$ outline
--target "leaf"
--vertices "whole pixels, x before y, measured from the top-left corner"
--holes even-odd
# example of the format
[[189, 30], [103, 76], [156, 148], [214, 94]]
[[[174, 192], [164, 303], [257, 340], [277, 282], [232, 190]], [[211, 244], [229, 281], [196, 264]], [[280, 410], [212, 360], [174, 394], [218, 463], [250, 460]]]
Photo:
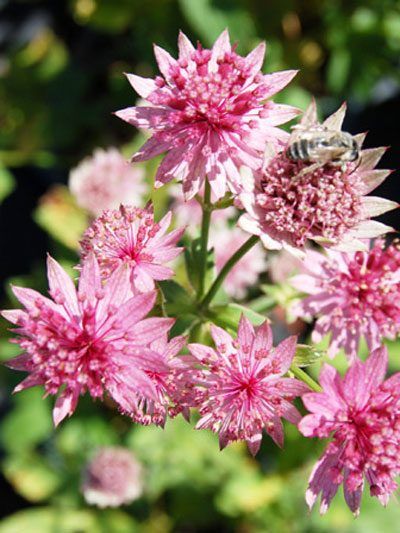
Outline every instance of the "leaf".
[[302, 344], [297, 344], [295, 355], [293, 360], [293, 364], [298, 367], [306, 367], [314, 363], [326, 355], [326, 352], [323, 350], [319, 350], [313, 346]]
[[7, 451], [15, 453], [30, 449], [48, 438], [53, 433], [53, 425], [51, 415], [51, 409], [49, 400], [42, 398], [43, 391], [38, 388], [34, 388], [20, 393], [14, 397], [15, 407], [4, 419], [0, 427], [0, 437], [2, 444]]
[[[196, 293], [199, 285], [199, 269], [201, 262], [200, 245], [200, 238], [193, 240], [190, 248], [188, 247], [185, 248], [185, 265], [188, 279]], [[214, 250], [212, 249], [208, 251], [207, 257], [204, 288], [205, 292], [210, 288], [215, 276], [215, 269]]]
[[88, 418], [73, 418], [64, 422], [60, 429], [58, 429], [56, 437], [57, 447], [63, 454], [71, 456], [76, 456], [81, 454], [85, 455], [98, 447], [117, 445], [118, 441], [117, 435], [113, 425], [102, 418], [94, 416]]
[[328, 85], [331, 90], [336, 93], [340, 92], [344, 89], [349, 76], [351, 65], [351, 58], [350, 51], [346, 48], [338, 47], [332, 51], [331, 57], [328, 65], [327, 80]]
[[15, 186], [15, 181], [11, 173], [7, 169], [0, 165], [0, 203], [12, 192]]
[[241, 315], [244, 314], [254, 326], [259, 326], [268, 318], [247, 307], [236, 303], [232, 303], [223, 306], [216, 306], [210, 309], [208, 317], [214, 322], [221, 327], [226, 327], [236, 332]]
[[40, 226], [56, 240], [69, 248], [74, 250], [78, 248], [79, 244], [79, 240], [87, 226], [88, 222], [86, 214], [76, 205], [74, 200], [65, 186], [58, 185], [53, 188], [41, 198], [39, 205], [34, 213], [34, 221]]
[[164, 299], [163, 305], [166, 310], [168, 315], [177, 316], [183, 313], [187, 313], [194, 312], [194, 302], [189, 294], [181, 285], [176, 282], [171, 280], [161, 281], [159, 283]]
[[32, 502], [39, 502], [47, 499], [53, 494], [60, 484], [61, 480], [57, 473], [36, 453], [29, 452], [25, 454], [14, 454], [9, 456], [4, 460], [2, 469], [5, 476], [16, 491], [23, 497]]

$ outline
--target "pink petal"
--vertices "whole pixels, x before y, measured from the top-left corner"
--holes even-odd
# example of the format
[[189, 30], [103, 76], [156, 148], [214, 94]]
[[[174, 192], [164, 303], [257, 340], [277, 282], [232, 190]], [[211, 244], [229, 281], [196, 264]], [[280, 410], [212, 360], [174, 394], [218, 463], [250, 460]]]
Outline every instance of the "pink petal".
[[274, 350], [272, 356], [274, 361], [278, 365], [279, 371], [281, 375], [286, 373], [289, 369], [293, 359], [295, 353], [297, 341], [297, 336], [291, 336], [282, 341]]
[[217, 72], [217, 60], [223, 57], [227, 53], [231, 52], [230, 37], [227, 29], [225, 29], [220, 35], [215, 42], [212, 48], [211, 53], [211, 57], [208, 66], [210, 72]]
[[233, 340], [231, 336], [223, 329], [219, 327], [212, 324], [210, 330], [211, 328], [211, 335], [213, 339], [217, 349], [222, 355], [226, 353], [230, 354], [235, 352], [235, 349], [233, 347]]
[[0, 313], [5, 319], [14, 324], [21, 324], [26, 317], [27, 317], [27, 313], [24, 311], [20, 309], [16, 309], [14, 310], [4, 310]]
[[257, 454], [260, 448], [262, 440], [262, 435], [261, 433], [257, 433], [246, 439], [246, 443], [249, 450], [253, 457]]
[[243, 352], [250, 353], [255, 335], [254, 329], [252, 325], [246, 316], [243, 313], [240, 318], [238, 329], [238, 341]]
[[[132, 297], [126, 302], [120, 306], [112, 318], [112, 321], [117, 324], [120, 321], [122, 328], [125, 331], [129, 331], [131, 327], [137, 323], [149, 313], [153, 307], [155, 303], [157, 295], [156, 291], [152, 291]], [[120, 332], [118, 328], [116, 328], [113, 333], [118, 337], [120, 336]], [[101, 328], [98, 333], [101, 334], [102, 330]], [[108, 329], [109, 325], [107, 323], [106, 328]], [[106, 337], [110, 339], [110, 336]]]
[[57, 300], [55, 296], [60, 295], [62, 299], [62, 306], [73, 316], [77, 316], [80, 314], [75, 287], [74, 283], [57, 261], [56, 261], [48, 254], [47, 263], [47, 270], [50, 292], [54, 299]]
[[183, 59], [190, 60], [192, 55], [195, 50], [195, 49], [191, 42], [185, 34], [181, 31], [179, 32], [178, 43], [179, 55], [179, 59]]
[[346, 112], [347, 106], [345, 101], [336, 112], [331, 115], [323, 122], [323, 126], [329, 130], [336, 130], [340, 131], [342, 127], [343, 122]]
[[130, 336], [136, 340], [132, 340], [132, 344], [143, 345], [151, 342], [158, 337], [163, 335], [169, 331], [175, 322], [175, 318], [168, 318], [150, 317], [152, 318], [147, 318], [136, 324], [130, 329]]
[[108, 315], [110, 307], [111, 306], [116, 309], [123, 303], [132, 296], [130, 281], [130, 271], [127, 265], [123, 263], [113, 272], [107, 281], [103, 291], [104, 296], [99, 301], [96, 311], [96, 316], [98, 319], [103, 318]]
[[144, 271], [154, 280], [166, 280], [172, 278], [175, 274], [174, 270], [166, 266], [153, 263], [147, 263], [143, 262], [140, 267], [142, 272]]
[[374, 392], [384, 380], [386, 374], [388, 363], [388, 352], [386, 347], [382, 346], [382, 347], [377, 349], [372, 352], [368, 358], [365, 363], [365, 375], [366, 373], [365, 388], [370, 392]]
[[253, 76], [257, 74], [260, 70], [263, 64], [265, 54], [266, 46], [265, 42], [261, 42], [260, 44], [247, 55], [245, 59], [246, 63], [246, 67], [249, 69], [248, 72], [249, 76]]
[[88, 300], [93, 306], [97, 300], [98, 293], [101, 289], [101, 280], [99, 266], [94, 254], [90, 253], [83, 263], [79, 279], [78, 292], [79, 296]]
[[264, 96], [265, 99], [275, 94], [289, 84], [291, 80], [295, 77], [298, 72], [297, 70], [286, 70], [264, 75], [263, 82], [266, 86], [266, 90]]
[[362, 208], [366, 218], [378, 216], [384, 213], [399, 207], [399, 203], [384, 198], [371, 196], [367, 196], [362, 198]]
[[156, 45], [154, 45], [154, 52], [157, 63], [160, 71], [168, 82], [173, 82], [170, 74], [172, 68], [179, 66], [178, 63], [167, 51]]
[[273, 340], [272, 330], [267, 320], [263, 324], [256, 329], [255, 337], [253, 343], [253, 352], [256, 353], [260, 350], [264, 350], [268, 351], [272, 348], [272, 344]]
[[32, 374], [28, 376], [14, 388], [13, 393], [16, 393], [24, 390], [28, 388], [43, 384], [43, 379], [38, 376], [34, 374]]
[[134, 74], [127, 73], [126, 76], [129, 82], [133, 88], [142, 98], [146, 99], [151, 93], [157, 89], [157, 86], [154, 80], [150, 78], [144, 78]]
[[28, 353], [24, 353], [18, 356], [17, 356], [10, 360], [4, 362], [4, 365], [9, 368], [15, 370], [27, 371], [30, 370], [31, 364], [31, 357]]
[[137, 291], [141, 293], [145, 293], [151, 291], [153, 291], [155, 286], [153, 278], [146, 270], [143, 264], [138, 264], [135, 268], [133, 272], [133, 281], [134, 287]]
[[53, 421], [56, 428], [66, 416], [71, 416], [75, 410], [79, 396], [79, 389], [74, 389], [76, 391], [66, 390], [59, 395], [56, 401], [55, 405], [53, 409]]

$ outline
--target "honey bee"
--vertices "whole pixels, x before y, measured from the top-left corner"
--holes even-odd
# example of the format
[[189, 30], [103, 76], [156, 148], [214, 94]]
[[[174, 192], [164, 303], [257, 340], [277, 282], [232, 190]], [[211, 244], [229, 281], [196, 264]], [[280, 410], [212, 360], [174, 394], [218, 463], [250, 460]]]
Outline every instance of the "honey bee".
[[354, 137], [349, 133], [338, 130], [332, 130], [328, 129], [322, 125], [316, 125], [307, 127], [299, 126], [295, 127], [292, 133], [286, 153], [289, 158], [294, 161], [302, 161], [306, 163], [313, 163], [310, 168], [314, 168], [329, 163], [333, 165], [342, 166], [346, 163], [359, 160], [360, 154], [360, 149], [358, 144]]

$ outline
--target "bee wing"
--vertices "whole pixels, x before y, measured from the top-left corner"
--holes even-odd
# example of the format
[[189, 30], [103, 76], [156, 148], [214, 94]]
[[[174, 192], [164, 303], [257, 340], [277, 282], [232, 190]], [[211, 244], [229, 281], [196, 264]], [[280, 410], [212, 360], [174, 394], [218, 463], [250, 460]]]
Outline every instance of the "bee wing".
[[341, 131], [341, 130], [347, 107], [346, 102], [344, 102], [336, 112], [331, 115], [324, 121], [322, 125], [328, 130], [332, 130]]

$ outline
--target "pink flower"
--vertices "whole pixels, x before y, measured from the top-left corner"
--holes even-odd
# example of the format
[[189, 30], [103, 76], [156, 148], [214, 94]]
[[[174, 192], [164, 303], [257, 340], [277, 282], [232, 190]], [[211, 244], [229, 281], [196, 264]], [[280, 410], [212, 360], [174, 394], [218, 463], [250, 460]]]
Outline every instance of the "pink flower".
[[81, 242], [81, 251], [82, 259], [86, 258], [89, 254], [94, 253], [99, 263], [102, 277], [106, 279], [122, 264], [128, 265], [131, 276], [131, 282], [135, 292], [146, 292], [154, 289], [154, 280], [166, 280], [174, 276], [174, 270], [164, 265], [180, 254], [183, 249], [175, 246], [184, 233], [184, 228], [175, 230], [167, 234], [166, 233], [171, 221], [171, 212], [167, 213], [159, 223], [155, 222], [152, 208], [142, 209], [121, 205], [118, 210], [108, 210], [98, 217], [86, 231]]
[[299, 258], [295, 256], [286, 250], [282, 250], [269, 259], [268, 264], [268, 271], [270, 279], [273, 283], [282, 284], [286, 283], [288, 279], [294, 272], [298, 271], [302, 264]]
[[321, 515], [326, 512], [341, 483], [343, 483], [345, 499], [352, 512], [358, 515], [365, 477], [369, 485], [371, 495], [376, 496], [383, 505], [387, 504], [390, 494], [398, 488], [393, 478], [400, 474], [400, 372], [384, 381], [387, 364], [387, 350], [383, 347], [372, 352], [365, 364], [358, 360], [354, 361], [343, 380], [332, 366], [324, 365], [320, 375], [320, 382], [323, 388], [323, 393], [306, 393], [302, 399], [308, 410], [312, 413], [304, 417], [299, 424], [300, 432], [307, 437], [327, 438], [332, 435], [332, 441], [314, 468], [310, 478], [306, 498], [308, 504], [311, 509], [321, 492]]
[[69, 181], [69, 187], [72, 193], [76, 198], [78, 204], [94, 216], [100, 215], [104, 209], [117, 209], [121, 203], [137, 205], [142, 204], [142, 198], [146, 191], [146, 187], [144, 183], [144, 171], [138, 167], [131, 167], [117, 149], [109, 148], [108, 150], [96, 149], [92, 157], [84, 159], [78, 166], [71, 171]]
[[287, 134], [276, 127], [294, 117], [298, 112], [292, 107], [271, 102], [262, 103], [287, 85], [295, 75], [297, 71], [286, 71], [263, 75], [261, 71], [265, 53], [265, 44], [262, 43], [244, 58], [238, 55], [230, 44], [228, 31], [224, 30], [210, 51], [199, 44], [196, 50], [184, 34], [180, 32], [178, 41], [179, 59], [174, 59], [163, 48], [154, 47], [155, 56], [161, 73], [155, 80], [128, 74], [128, 80], [139, 95], [151, 104], [147, 107], [131, 107], [118, 111], [116, 115], [134, 126], [151, 130], [152, 136], [133, 157], [132, 161], [143, 161], [168, 151], [157, 172], [155, 186], [160, 187], [175, 177], [183, 181], [183, 189], [187, 198], [192, 198], [201, 188], [207, 175], [216, 198], [222, 197], [228, 188], [236, 194], [242, 189], [242, 180], [238, 170], [241, 165], [256, 169], [261, 166], [264, 149], [267, 142], [280, 146], [287, 140]]
[[383, 240], [377, 240], [369, 252], [344, 253], [329, 251], [327, 256], [308, 250], [303, 266], [304, 273], [294, 277], [291, 282], [297, 289], [310, 295], [294, 306], [293, 311], [298, 317], [313, 316], [318, 317], [312, 337], [313, 342], [319, 342], [326, 334], [331, 333], [329, 356], [333, 358], [341, 347], [349, 358], [354, 359], [357, 355], [360, 338], [364, 336], [371, 351], [381, 346], [383, 337], [394, 339], [400, 331], [400, 248], [399, 243], [394, 243], [385, 249]]
[[[224, 282], [224, 288], [227, 294], [235, 298], [243, 298], [246, 294], [248, 288], [256, 284], [260, 274], [266, 271], [266, 262], [265, 253], [262, 247], [257, 244], [239, 261], [236, 264], [229, 273]], [[212, 228], [210, 236], [210, 241], [214, 248], [216, 269], [219, 272], [233, 253], [235, 253], [244, 242], [248, 239], [248, 235], [239, 228], [230, 228], [226, 226], [219, 225]]]
[[156, 399], [143, 395], [140, 390], [131, 398], [136, 407], [128, 413], [134, 421], [144, 425], [155, 424], [164, 427], [168, 415], [173, 417], [182, 412], [186, 419], [189, 419], [189, 406], [192, 386], [190, 382], [192, 371], [191, 365], [187, 364], [187, 356], [176, 357], [186, 342], [186, 338], [181, 336], [174, 338], [168, 342], [167, 335], [164, 335], [152, 342], [149, 347], [155, 358], [159, 357], [163, 364], [159, 369], [155, 368], [146, 373], [153, 383], [156, 394]]
[[[379, 222], [370, 220], [371, 216], [377, 216], [385, 212], [398, 207], [397, 203], [379, 197], [365, 196], [379, 185], [391, 171], [375, 170], [375, 166], [385, 152], [385, 148], [361, 150], [360, 160], [339, 165], [328, 162], [318, 165], [292, 160], [284, 151], [266, 160], [262, 173], [257, 176], [257, 182], [252, 192], [245, 192], [239, 197], [247, 213], [240, 218], [239, 224], [245, 231], [259, 236], [267, 249], [280, 249], [285, 248], [293, 252], [304, 247], [309, 238], [325, 246], [332, 246], [343, 251], [365, 249], [361, 239], [374, 238], [394, 229]], [[345, 105], [318, 126], [321, 130], [340, 131], [345, 113]], [[318, 125], [314, 101], [301, 120], [300, 128], [314, 127]], [[355, 136], [356, 143], [361, 147], [365, 134]], [[298, 135], [298, 128], [293, 135]]]
[[243, 315], [239, 324], [237, 340], [233, 340], [229, 334], [219, 327], [211, 326], [211, 333], [216, 346], [216, 350], [200, 344], [188, 344], [192, 354], [203, 367], [197, 376], [199, 391], [198, 401], [201, 417], [195, 429], [209, 429], [219, 433], [220, 445], [221, 449], [233, 441], [245, 440], [251, 453], [255, 455], [258, 451], [261, 443], [263, 428], [279, 446], [283, 445], [283, 430], [280, 416], [296, 425], [301, 416], [291, 401], [308, 390], [307, 386], [295, 379], [281, 377], [289, 370], [296, 348], [296, 337], [290, 337], [279, 344], [276, 348], [272, 348], [272, 330], [266, 321], [256, 331]]
[[95, 505], [100, 508], [115, 507], [130, 503], [140, 497], [143, 491], [143, 474], [141, 465], [130, 451], [121, 447], [107, 447], [99, 450], [86, 467], [82, 487], [82, 491], [85, 499], [88, 504]]
[[106, 391], [117, 403], [122, 411], [130, 413], [136, 408], [135, 396], [139, 393], [150, 400], [157, 400], [157, 392], [149, 373], [165, 369], [163, 358], [148, 348], [149, 344], [165, 334], [173, 325], [174, 319], [154, 317], [143, 319], [155, 303], [156, 293], [152, 292], [132, 297], [128, 270], [124, 264], [111, 275], [106, 285], [102, 284], [97, 260], [91, 254], [83, 264], [77, 292], [71, 279], [54, 259], [48, 257], [48, 276], [51, 300], [28, 288], [14, 287], [13, 292], [26, 309], [2, 311], [3, 317], [18, 326], [16, 331], [19, 336], [15, 341], [25, 352], [7, 363], [13, 369], [29, 372], [29, 376], [15, 388], [15, 392], [37, 385], [43, 385], [47, 394], [55, 395], [60, 392], [55, 404], [53, 415], [55, 426], [74, 412], [80, 395], [87, 392], [94, 398], [101, 398]]

